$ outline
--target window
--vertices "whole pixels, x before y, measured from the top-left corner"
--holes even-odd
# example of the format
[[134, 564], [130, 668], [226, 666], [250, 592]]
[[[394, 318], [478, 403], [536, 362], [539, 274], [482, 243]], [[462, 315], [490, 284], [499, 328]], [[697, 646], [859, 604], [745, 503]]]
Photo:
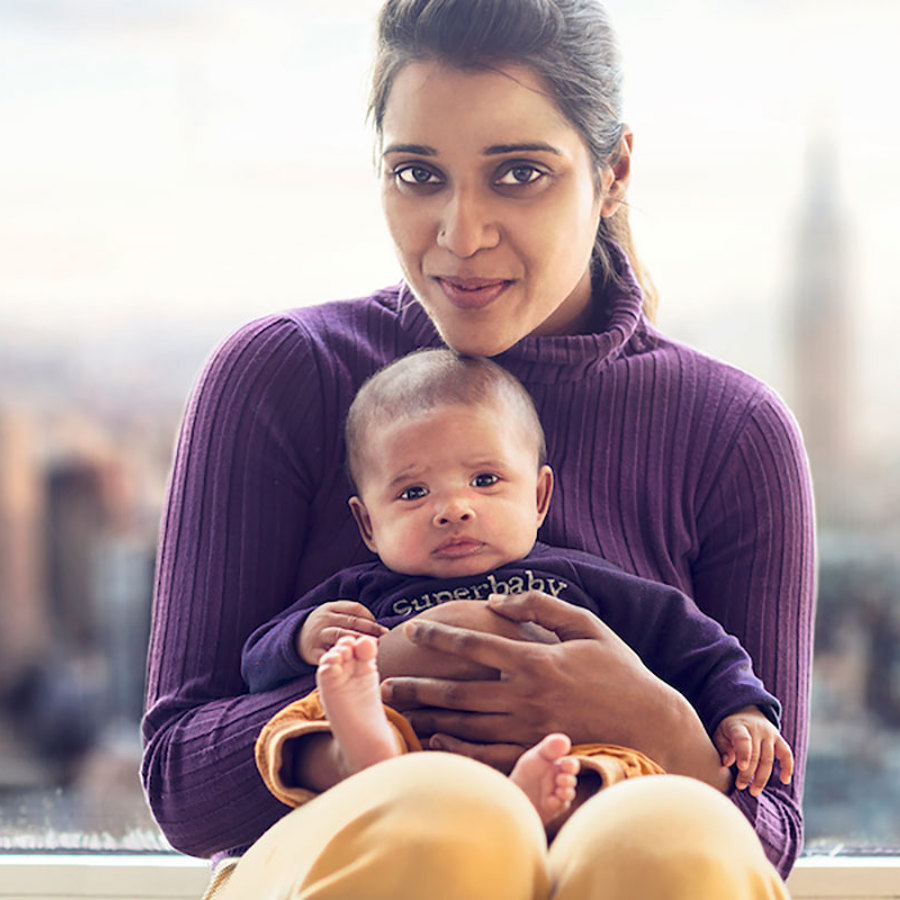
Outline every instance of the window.
[[[164, 850], [167, 846], [145, 809], [137, 778], [140, 704], [157, 520], [177, 422], [192, 379], [214, 343], [241, 321], [280, 308], [359, 294], [400, 277], [381, 222], [364, 114], [366, 66], [376, 0], [348, 0], [336, 5], [173, 0], [113, 5], [78, 0], [63, 4], [0, 3], [0, 198], [0, 842], [0, 850]], [[891, 0], [862, 4], [704, 0], [679, 3], [610, 1], [626, 59], [626, 112], [636, 136], [630, 211], [639, 250], [661, 290], [660, 323], [665, 331], [761, 376], [787, 397], [804, 426], [815, 471], [820, 516], [821, 568], [812, 738], [806, 804], [810, 852], [895, 851], [900, 840], [900, 564], [897, 560], [900, 410], [891, 337], [900, 326], [894, 253], [897, 129], [879, 98], [900, 74], [889, 36], [897, 33], [900, 11]], [[347, 266], [347, 223], [353, 222], [353, 266]]]

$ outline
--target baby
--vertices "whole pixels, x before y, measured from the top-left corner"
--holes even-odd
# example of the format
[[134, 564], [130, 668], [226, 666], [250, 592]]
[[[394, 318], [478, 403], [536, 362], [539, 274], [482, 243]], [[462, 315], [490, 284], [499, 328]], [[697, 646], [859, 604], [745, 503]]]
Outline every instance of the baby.
[[[556, 636], [536, 626], [513, 623], [490, 611], [491, 594], [540, 590], [593, 611], [633, 648], [652, 671], [682, 692], [698, 711], [726, 765], [737, 765], [736, 786], [760, 794], [777, 758], [782, 782], [789, 783], [794, 759], [776, 726], [781, 707], [753, 674], [749, 658], [738, 643], [677, 590], [627, 574], [592, 555], [536, 544], [537, 531], [548, 512], [554, 474], [545, 462], [544, 435], [529, 395], [513, 376], [491, 361], [459, 357], [451, 351], [429, 350], [411, 354], [376, 373], [360, 390], [347, 417], [348, 464], [356, 492], [349, 503], [364, 542], [380, 559], [343, 571], [316, 588], [249, 637], [244, 650], [241, 670], [252, 691], [266, 690], [309, 671], [315, 664], [319, 698], [332, 735], [330, 751], [344, 776], [415, 746], [419, 741], [397, 713], [382, 706], [378, 676], [411, 673], [480, 680], [499, 677], [499, 672], [455, 658], [429, 659], [406, 638], [404, 623], [419, 615], [525, 640], [556, 641]], [[572, 802], [579, 765], [594, 752], [587, 745], [573, 749], [567, 735], [551, 734], [522, 754], [510, 777], [526, 792], [546, 824], [561, 814]], [[660, 770], [651, 763], [635, 774]]]

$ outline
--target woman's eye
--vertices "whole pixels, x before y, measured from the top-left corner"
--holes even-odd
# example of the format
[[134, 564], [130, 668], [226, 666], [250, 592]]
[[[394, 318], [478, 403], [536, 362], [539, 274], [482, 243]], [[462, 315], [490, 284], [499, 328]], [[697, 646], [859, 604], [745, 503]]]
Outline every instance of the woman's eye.
[[500, 480], [498, 475], [491, 473], [481, 473], [476, 475], [472, 482], [472, 486], [481, 488], [489, 487], [495, 484]]
[[497, 185], [510, 186], [517, 186], [531, 184], [544, 177], [546, 173], [540, 169], [529, 164], [516, 164], [509, 167], [496, 181]]
[[407, 501], [412, 501], [421, 499], [426, 496], [427, 496], [428, 492], [426, 488], [422, 486], [413, 486], [405, 489], [399, 494], [399, 499]]
[[440, 178], [431, 170], [420, 166], [410, 165], [405, 165], [394, 170], [393, 174], [396, 179], [404, 184], [414, 186], [435, 185], [440, 183]]

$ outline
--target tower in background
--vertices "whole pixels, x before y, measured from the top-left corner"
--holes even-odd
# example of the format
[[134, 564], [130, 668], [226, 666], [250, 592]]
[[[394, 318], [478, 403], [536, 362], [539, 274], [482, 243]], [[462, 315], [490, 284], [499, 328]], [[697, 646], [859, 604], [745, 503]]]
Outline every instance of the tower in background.
[[840, 199], [837, 157], [833, 142], [821, 135], [811, 143], [806, 170], [808, 174], [796, 238], [789, 334], [793, 373], [793, 406], [804, 435], [811, 462], [819, 514], [822, 521], [838, 521], [844, 518], [851, 498], [846, 483], [852, 471], [853, 397], [853, 333], [850, 312], [852, 290], [848, 268], [848, 230]]

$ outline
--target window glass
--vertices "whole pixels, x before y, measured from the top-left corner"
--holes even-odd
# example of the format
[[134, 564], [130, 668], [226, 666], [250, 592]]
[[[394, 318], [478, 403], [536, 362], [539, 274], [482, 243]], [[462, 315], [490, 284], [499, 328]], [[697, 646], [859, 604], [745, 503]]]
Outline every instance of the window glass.
[[[140, 714], [156, 534], [175, 431], [191, 383], [209, 350], [237, 323], [276, 309], [361, 294], [400, 277], [381, 220], [364, 113], [367, 68], [376, 0], [286, 4], [270, 0], [146, 0], [125, 4], [0, 0], [0, 477], [0, 848], [166, 849], [144, 804], [137, 776]], [[792, 405], [805, 432], [815, 475], [821, 555], [812, 730], [806, 802], [808, 846], [812, 852], [900, 849], [900, 564], [900, 403], [892, 338], [900, 328], [900, 270], [895, 264], [898, 128], [884, 105], [885, 86], [900, 83], [893, 38], [900, 25], [900, 7], [891, 0], [821, 0], [609, 0], [626, 57], [626, 115], [636, 135], [630, 204], [638, 250], [661, 291], [661, 328], [770, 382]]]

